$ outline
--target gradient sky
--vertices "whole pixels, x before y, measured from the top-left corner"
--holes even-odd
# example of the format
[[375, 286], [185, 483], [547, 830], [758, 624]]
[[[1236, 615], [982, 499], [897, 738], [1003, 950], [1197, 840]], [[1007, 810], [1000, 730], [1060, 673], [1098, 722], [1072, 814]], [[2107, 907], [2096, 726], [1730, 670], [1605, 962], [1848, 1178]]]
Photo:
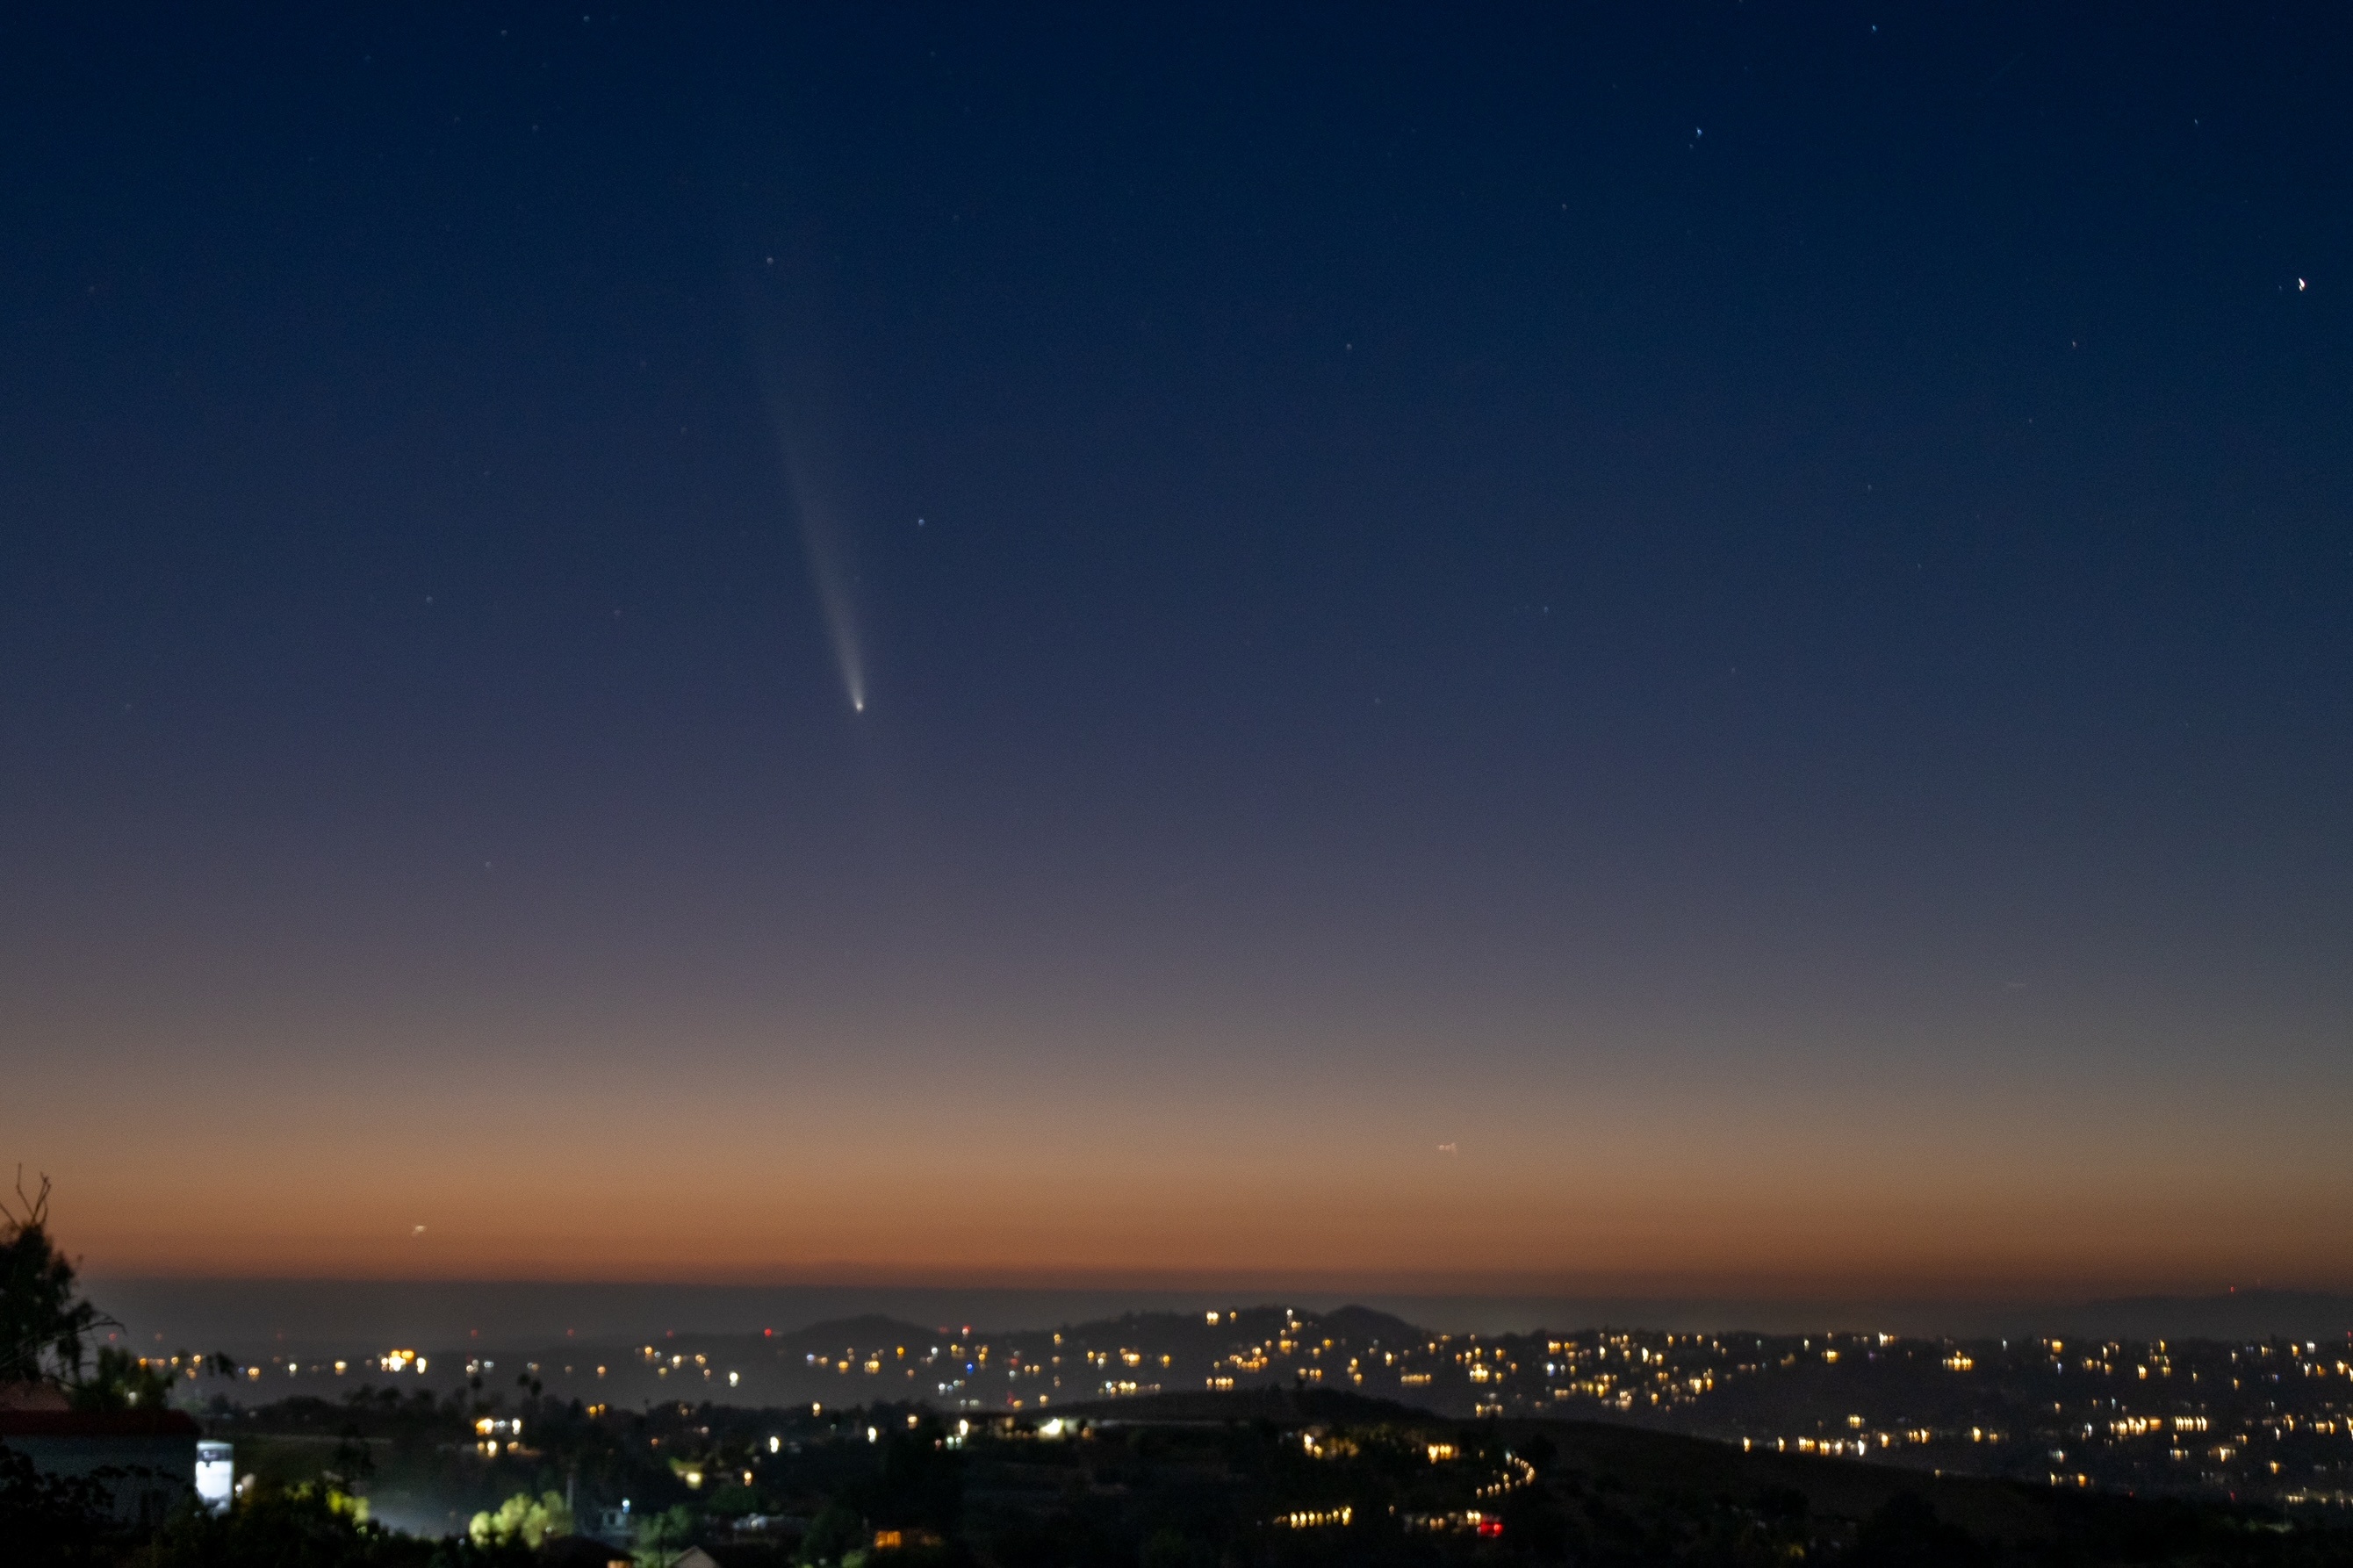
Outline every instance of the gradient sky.
[[24, 8], [0, 28], [0, 1154], [56, 1176], [60, 1233], [96, 1272], [1881, 1293], [2353, 1285], [2353, 38], [2336, 7], [1693, 5], [1598, 8], [662, 7]]

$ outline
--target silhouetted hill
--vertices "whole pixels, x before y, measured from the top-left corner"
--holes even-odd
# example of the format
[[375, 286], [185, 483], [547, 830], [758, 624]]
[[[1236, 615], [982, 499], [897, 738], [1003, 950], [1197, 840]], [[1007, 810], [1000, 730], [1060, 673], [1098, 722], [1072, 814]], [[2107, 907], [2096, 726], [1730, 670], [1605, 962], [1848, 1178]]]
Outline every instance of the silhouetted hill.
[[1983, 1542], [2051, 1542], [2079, 1533], [2089, 1501], [1977, 1476], [1938, 1476], [1871, 1462], [1783, 1453], [1745, 1453], [1734, 1444], [1606, 1422], [1567, 1420], [1455, 1420], [1381, 1398], [1312, 1386], [1264, 1386], [1230, 1393], [1187, 1392], [1101, 1401], [1062, 1413], [1120, 1426], [1190, 1426], [1259, 1422], [1278, 1426], [1406, 1426], [1463, 1444], [1466, 1452], [1491, 1438], [1541, 1461], [1541, 1471], [1579, 1491], [1651, 1500], [1723, 1498], [1771, 1504], [1774, 1498], [1800, 1498], [1816, 1519], [1863, 1521], [1909, 1494]]
[[1395, 1346], [1425, 1342], [1430, 1336], [1430, 1331], [1394, 1315], [1359, 1305], [1347, 1305], [1323, 1315], [1324, 1324], [1345, 1332], [1350, 1339], [1370, 1344]]
[[1324, 1423], [1415, 1425], [1444, 1425], [1444, 1418], [1413, 1406], [1342, 1390], [1308, 1387], [1262, 1386], [1229, 1392], [1188, 1390], [1091, 1402], [1056, 1412], [1070, 1417], [1135, 1425], [1269, 1421], [1282, 1426]]
[[780, 1348], [822, 1348], [833, 1352], [850, 1347], [889, 1344], [930, 1345], [941, 1340], [941, 1330], [879, 1314], [864, 1314], [823, 1321], [776, 1336], [769, 1342]]

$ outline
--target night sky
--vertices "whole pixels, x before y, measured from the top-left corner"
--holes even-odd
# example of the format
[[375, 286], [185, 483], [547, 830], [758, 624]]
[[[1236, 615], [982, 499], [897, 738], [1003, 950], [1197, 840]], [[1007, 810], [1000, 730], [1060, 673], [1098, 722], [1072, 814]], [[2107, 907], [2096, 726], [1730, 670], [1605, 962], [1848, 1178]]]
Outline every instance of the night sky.
[[59, 1236], [101, 1273], [1971, 1293], [2353, 1284], [2353, 30], [2337, 7], [1748, 5], [1591, 7], [16, 8], [0, 33], [0, 1155], [57, 1177]]

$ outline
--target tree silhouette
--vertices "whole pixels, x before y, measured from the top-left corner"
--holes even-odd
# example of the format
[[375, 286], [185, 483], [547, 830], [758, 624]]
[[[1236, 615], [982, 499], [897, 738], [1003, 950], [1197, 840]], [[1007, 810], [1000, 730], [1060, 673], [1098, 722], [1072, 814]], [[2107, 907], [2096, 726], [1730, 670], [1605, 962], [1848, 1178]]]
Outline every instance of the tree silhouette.
[[26, 1383], [52, 1376], [68, 1382], [79, 1379], [88, 1335], [111, 1321], [76, 1293], [74, 1268], [57, 1249], [47, 1230], [51, 1182], [42, 1175], [37, 1193], [26, 1194], [19, 1166], [14, 1204], [0, 1195], [0, 1383]]

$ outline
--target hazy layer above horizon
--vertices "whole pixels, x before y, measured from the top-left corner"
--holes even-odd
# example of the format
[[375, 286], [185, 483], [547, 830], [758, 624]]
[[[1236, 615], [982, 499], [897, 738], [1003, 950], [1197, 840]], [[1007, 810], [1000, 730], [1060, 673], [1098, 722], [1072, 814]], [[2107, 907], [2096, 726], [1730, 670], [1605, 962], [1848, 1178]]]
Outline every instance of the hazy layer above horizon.
[[2142, 1338], [2340, 1334], [2353, 1325], [2353, 1297], [2256, 1290], [2211, 1296], [2075, 1300], [1873, 1300], [1301, 1293], [1266, 1297], [1245, 1292], [944, 1289], [903, 1287], [737, 1287], [698, 1285], [124, 1279], [90, 1280], [91, 1298], [120, 1321], [130, 1343], [258, 1357], [301, 1349], [535, 1349], [562, 1343], [628, 1344], [672, 1335], [786, 1333], [823, 1321], [875, 1314], [944, 1330], [987, 1331], [1071, 1325], [1143, 1311], [1186, 1314], [1273, 1303], [1314, 1311], [1364, 1305], [1437, 1331], [1493, 1333], [1611, 1326], [1682, 1331], [1869, 1331], [1968, 1338], [2055, 1333]]

